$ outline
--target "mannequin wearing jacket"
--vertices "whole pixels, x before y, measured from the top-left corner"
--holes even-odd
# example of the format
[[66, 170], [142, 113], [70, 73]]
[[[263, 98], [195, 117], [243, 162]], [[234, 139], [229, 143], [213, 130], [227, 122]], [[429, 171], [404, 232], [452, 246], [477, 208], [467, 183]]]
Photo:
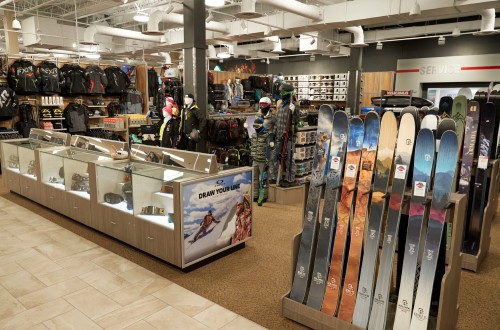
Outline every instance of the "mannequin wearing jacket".
[[178, 115], [178, 109], [168, 102], [167, 104], [162, 110], [164, 118], [164, 121], [160, 129], [160, 135], [161, 147], [170, 148], [177, 148], [178, 143], [180, 139], [180, 134], [179, 130], [180, 122]]
[[228, 103], [228, 105], [231, 105], [231, 101], [233, 96], [233, 90], [231, 82], [231, 79], [227, 79], [227, 80], [224, 91], [224, 101], [225, 99]]
[[206, 123], [206, 119], [202, 112], [198, 107], [194, 99], [193, 94], [186, 94], [184, 98], [184, 107], [181, 114], [181, 131], [183, 135], [187, 142], [186, 149], [190, 151], [196, 151], [197, 144], [201, 139], [200, 133], [204, 130]]
[[233, 93], [235, 97], [237, 97], [241, 99], [243, 99], [243, 86], [241, 83], [240, 79], [237, 77], [235, 80], [234, 89], [234, 93]]

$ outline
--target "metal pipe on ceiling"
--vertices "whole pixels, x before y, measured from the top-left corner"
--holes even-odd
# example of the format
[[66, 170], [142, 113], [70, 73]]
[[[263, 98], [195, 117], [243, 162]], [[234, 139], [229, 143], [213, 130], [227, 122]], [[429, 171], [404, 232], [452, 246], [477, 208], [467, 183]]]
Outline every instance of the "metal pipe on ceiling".
[[0, 3], [0, 8], [4, 6], [13, 2], [13, 0], [5, 0], [1, 2]]
[[289, 0], [285, 1], [281, 0], [258, 0], [258, 2], [269, 5], [287, 12], [293, 13], [297, 15], [309, 18], [315, 21], [319, 21], [323, 20], [323, 15], [319, 8], [315, 6], [311, 6], [295, 0]]

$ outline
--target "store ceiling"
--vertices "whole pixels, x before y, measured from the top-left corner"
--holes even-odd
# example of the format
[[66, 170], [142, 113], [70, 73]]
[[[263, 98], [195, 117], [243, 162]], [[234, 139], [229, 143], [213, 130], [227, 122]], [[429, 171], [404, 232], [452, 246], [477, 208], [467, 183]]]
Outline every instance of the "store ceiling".
[[[410, 16], [408, 14], [416, 0], [299, 0], [294, 3], [299, 2], [324, 15], [322, 20], [315, 20], [304, 16], [300, 13], [290, 13], [291, 8], [281, 8], [275, 2], [290, 3], [294, 0], [279, 0], [273, 1], [255, 0], [255, 9], [262, 17], [243, 20], [248, 30], [243, 30], [242, 19], [236, 17], [242, 9], [242, 0], [226, 0], [224, 7], [212, 9], [213, 20], [211, 24], [221, 23], [227, 25], [227, 33], [207, 31], [207, 43], [218, 46], [228, 43], [240, 49], [234, 53], [247, 57], [262, 57], [277, 58], [276, 54], [269, 53], [275, 43], [265, 39], [268, 26], [272, 28], [271, 35], [281, 37], [282, 48], [290, 54], [297, 55], [299, 48], [298, 42], [290, 42], [292, 33], [297, 37], [301, 34], [318, 39], [318, 50], [313, 49], [309, 53], [324, 54], [331, 50], [331, 44], [346, 46], [352, 41], [351, 33], [345, 32], [343, 28], [361, 24], [365, 32], [365, 40], [371, 42], [390, 39], [396, 36], [401, 39], [415, 37], [423, 33], [438, 35], [451, 33], [454, 24], [443, 20], [456, 19], [463, 32], [480, 30], [480, 10], [488, 8], [494, 8], [500, 11], [500, 1], [482, 0], [418, 0], [422, 10], [422, 15]], [[23, 24], [21, 51], [26, 48], [49, 49], [62, 49], [68, 51], [74, 51], [75, 32], [67, 34], [75, 29], [76, 21], [79, 28], [78, 39], [83, 42], [84, 29], [95, 24], [141, 32], [148, 30], [148, 24], [135, 22], [133, 17], [138, 7], [150, 15], [157, 11], [165, 11], [171, 3], [174, 7], [171, 15], [182, 16], [182, 0], [127, 0], [84, 0], [0, 0], [0, 10], [14, 12], [14, 3], [16, 15]], [[101, 52], [103, 58], [120, 56], [134, 58], [161, 60], [161, 56], [151, 56], [151, 54], [166, 51], [182, 50], [183, 38], [182, 26], [176, 22], [170, 22], [166, 19], [159, 23], [158, 30], [164, 32], [163, 39], [150, 37], [148, 41], [110, 36], [95, 36], [98, 45], [88, 49]], [[30, 17], [40, 18], [30, 28], [29, 23], [23, 23]], [[30, 36], [36, 34], [35, 43]], [[3, 50], [6, 45], [0, 45]]]

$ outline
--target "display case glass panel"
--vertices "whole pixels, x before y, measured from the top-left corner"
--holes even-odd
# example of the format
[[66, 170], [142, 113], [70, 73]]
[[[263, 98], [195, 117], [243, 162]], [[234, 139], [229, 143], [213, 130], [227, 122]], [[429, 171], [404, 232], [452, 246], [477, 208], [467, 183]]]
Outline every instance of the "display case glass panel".
[[18, 146], [19, 168], [21, 175], [25, 176], [31, 179], [35, 180], [37, 179], [36, 175], [37, 175], [36, 167], [35, 154], [34, 149], [53, 147], [59, 145], [52, 143], [30, 139], [28, 140], [23, 140]]
[[146, 164], [141, 162], [124, 160], [125, 161], [101, 162], [96, 164], [97, 187], [98, 191], [97, 198], [98, 202], [114, 208], [133, 215], [134, 207], [132, 184], [132, 174], [136, 172], [155, 169], [155, 165]]
[[2, 153], [3, 165], [3, 169], [14, 172], [20, 174], [19, 166], [18, 146], [22, 143], [19, 141], [4, 141], [2, 144]]
[[50, 151], [46, 150], [42, 150], [40, 154], [40, 162], [41, 178], [41, 182], [48, 185], [61, 190], [65, 190], [64, 168], [63, 159], [60, 154], [66, 152], [67, 147], [56, 147], [51, 149]]
[[120, 151], [124, 151], [128, 152], [128, 143], [119, 141], [98, 138], [94, 137], [75, 135], [71, 136], [71, 146], [81, 149], [89, 150], [89, 151], [108, 154], [109, 155], [116, 152]]

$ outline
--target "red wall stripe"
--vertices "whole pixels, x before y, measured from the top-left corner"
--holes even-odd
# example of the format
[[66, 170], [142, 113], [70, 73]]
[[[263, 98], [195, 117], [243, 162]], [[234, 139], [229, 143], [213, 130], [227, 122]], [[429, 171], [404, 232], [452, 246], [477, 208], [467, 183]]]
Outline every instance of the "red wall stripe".
[[419, 71], [419, 69], [404, 69], [400, 70], [396, 70], [396, 73], [418, 73]]
[[469, 67], [461, 67], [461, 69], [462, 71], [467, 70], [487, 70], [500, 69], [500, 66], [473, 66]]

